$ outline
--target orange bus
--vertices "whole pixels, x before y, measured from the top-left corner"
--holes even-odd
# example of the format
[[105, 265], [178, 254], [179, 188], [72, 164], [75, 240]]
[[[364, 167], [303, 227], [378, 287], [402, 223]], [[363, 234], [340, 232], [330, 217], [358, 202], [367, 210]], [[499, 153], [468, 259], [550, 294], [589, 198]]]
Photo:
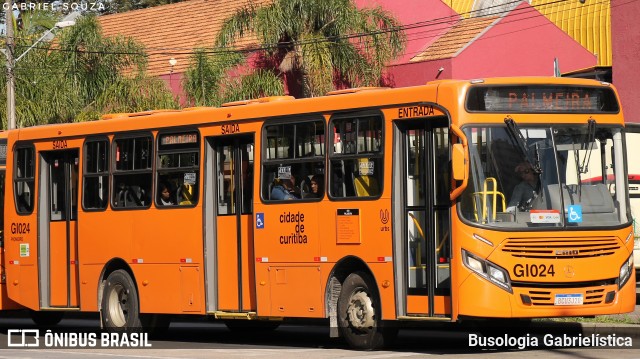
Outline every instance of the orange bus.
[[15, 302], [9, 299], [7, 292], [4, 256], [4, 206], [5, 184], [6, 163], [7, 155], [7, 131], [0, 131], [0, 222], [1, 226], [0, 231], [0, 311], [8, 310], [19, 309], [23, 308]]
[[[13, 311], [25, 309], [25, 308], [9, 298], [7, 291], [7, 282], [5, 270], [4, 245], [4, 205], [6, 164], [7, 154], [7, 131], [0, 131], [0, 311]], [[64, 312], [52, 312], [28, 310], [29, 315], [34, 322], [39, 325], [44, 325], [48, 326], [57, 324], [64, 316]]]
[[7, 131], [0, 131], [0, 224], [2, 225], [2, 229], [0, 229], [0, 310], [9, 310], [21, 308], [18, 304], [12, 301], [8, 298], [6, 286], [6, 279], [4, 257], [4, 209], [5, 179], [7, 151]]
[[[368, 349], [384, 346], [403, 322], [460, 321], [469, 318], [529, 318], [612, 314], [632, 311], [635, 304], [632, 225], [627, 189], [623, 116], [615, 89], [608, 83], [566, 78], [510, 78], [463, 81], [447, 80], [409, 88], [364, 88], [335, 91], [317, 98], [270, 97], [224, 104], [219, 108], [196, 108], [107, 115], [100, 121], [25, 128], [9, 133], [5, 216], [8, 298], [35, 311], [100, 312], [102, 326], [109, 330], [166, 327], [169, 315], [198, 314], [224, 320], [231, 329], [249, 323], [271, 327], [283, 318], [329, 319], [331, 336], [342, 336], [352, 347]], [[614, 178], [615, 187], [602, 182], [583, 183], [582, 178]], [[523, 191], [523, 179], [533, 177]]]

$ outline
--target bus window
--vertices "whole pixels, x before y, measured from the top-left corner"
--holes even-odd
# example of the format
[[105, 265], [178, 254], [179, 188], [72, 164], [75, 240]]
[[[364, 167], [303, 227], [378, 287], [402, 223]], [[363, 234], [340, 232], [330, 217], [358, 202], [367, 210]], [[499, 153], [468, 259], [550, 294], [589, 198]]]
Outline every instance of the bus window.
[[263, 181], [262, 194], [264, 200], [290, 200], [322, 198], [323, 194], [313, 194], [310, 185], [312, 177], [320, 175], [324, 179], [324, 162], [325, 150], [324, 145], [325, 125], [324, 121], [309, 121], [292, 124], [278, 124], [265, 126], [266, 139], [265, 144], [265, 158], [263, 162]]
[[[157, 166], [158, 193], [155, 197], [157, 206], [178, 205], [182, 206], [195, 205], [198, 201], [198, 195], [199, 161], [199, 134], [193, 130], [192, 132], [173, 134], [165, 134], [159, 135]], [[165, 190], [169, 192], [169, 198], [163, 200], [161, 190]]]
[[137, 137], [115, 139], [113, 143], [115, 158], [115, 163], [113, 175], [114, 190], [112, 199], [114, 208], [148, 208], [150, 205], [150, 198], [152, 179], [152, 137], [148, 135]]
[[[505, 127], [487, 127], [469, 128], [465, 130], [472, 142], [470, 146], [471, 164], [471, 181], [461, 201], [462, 216], [471, 221], [494, 226], [516, 228], [578, 226], [614, 226], [627, 222], [626, 210], [619, 199], [623, 193], [616, 194], [613, 153], [613, 149], [621, 151], [621, 144], [615, 145], [613, 139], [621, 133], [619, 129], [581, 125], [583, 126], [523, 127], [516, 130], [521, 136], [512, 135]], [[586, 180], [598, 177], [597, 181]]]
[[14, 185], [14, 192], [16, 208], [17, 212], [21, 214], [27, 214], [32, 212], [34, 200], [33, 198], [35, 178], [34, 177], [34, 147], [25, 147], [16, 149], [16, 161]]
[[378, 197], [381, 193], [383, 165], [382, 156], [382, 118], [378, 116], [361, 116], [363, 117], [342, 118], [333, 120], [331, 124], [333, 142], [329, 173], [330, 181], [329, 187], [331, 196], [336, 198], [355, 197]]
[[106, 209], [108, 201], [109, 177], [109, 151], [108, 153], [109, 143], [107, 139], [87, 141], [85, 145], [84, 179], [83, 184], [84, 188], [83, 193], [83, 204], [84, 208], [89, 210], [94, 209]]
[[[218, 215], [225, 215], [236, 214], [239, 209], [243, 215], [252, 213], [253, 197], [253, 184], [254, 152], [253, 143], [248, 143], [246, 138], [231, 137], [233, 138], [219, 140], [216, 146], [218, 187], [217, 197]], [[237, 205], [240, 200], [240, 209]]]

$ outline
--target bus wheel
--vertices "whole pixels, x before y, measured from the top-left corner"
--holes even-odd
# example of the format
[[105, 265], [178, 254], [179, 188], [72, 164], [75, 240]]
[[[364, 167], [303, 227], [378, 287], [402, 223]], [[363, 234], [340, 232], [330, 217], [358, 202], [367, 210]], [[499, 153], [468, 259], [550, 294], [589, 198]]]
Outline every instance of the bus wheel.
[[58, 324], [62, 320], [64, 316], [64, 312], [53, 312], [45, 311], [47, 312], [39, 311], [29, 310], [30, 317], [34, 323], [40, 326], [53, 326]]
[[133, 281], [128, 273], [124, 270], [116, 270], [108, 276], [104, 287], [101, 306], [103, 326], [108, 329], [124, 329], [128, 330], [141, 328], [139, 312], [139, 306], [137, 292]]
[[380, 301], [372, 285], [373, 281], [369, 275], [363, 272], [357, 272], [349, 275], [343, 283], [338, 302], [338, 323], [342, 336], [352, 348], [370, 350], [377, 349], [389, 344], [397, 334], [397, 329], [386, 327], [381, 319], [380, 306]]

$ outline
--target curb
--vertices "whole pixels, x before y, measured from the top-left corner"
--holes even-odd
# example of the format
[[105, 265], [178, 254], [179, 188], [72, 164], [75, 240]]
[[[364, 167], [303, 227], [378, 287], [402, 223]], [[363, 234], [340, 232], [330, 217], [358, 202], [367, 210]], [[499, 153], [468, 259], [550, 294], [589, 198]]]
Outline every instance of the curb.
[[633, 338], [634, 339], [640, 339], [640, 324], [627, 324], [605, 323], [589, 323], [581, 322], [582, 331], [583, 335], [589, 335], [593, 334], [608, 335], [624, 336]]

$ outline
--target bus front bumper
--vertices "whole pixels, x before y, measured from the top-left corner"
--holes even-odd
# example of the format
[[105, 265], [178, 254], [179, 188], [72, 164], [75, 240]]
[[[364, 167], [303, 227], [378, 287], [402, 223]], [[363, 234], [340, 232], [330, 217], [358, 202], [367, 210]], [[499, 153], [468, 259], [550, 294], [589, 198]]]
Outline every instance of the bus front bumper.
[[475, 274], [470, 274], [460, 287], [459, 315], [464, 316], [494, 318], [536, 318], [590, 316], [628, 313], [634, 311], [636, 298], [635, 283], [632, 277], [619, 292], [617, 284], [586, 286], [574, 288], [568, 286], [563, 288], [543, 287], [521, 287], [517, 285], [512, 288], [514, 293], [510, 293]]

